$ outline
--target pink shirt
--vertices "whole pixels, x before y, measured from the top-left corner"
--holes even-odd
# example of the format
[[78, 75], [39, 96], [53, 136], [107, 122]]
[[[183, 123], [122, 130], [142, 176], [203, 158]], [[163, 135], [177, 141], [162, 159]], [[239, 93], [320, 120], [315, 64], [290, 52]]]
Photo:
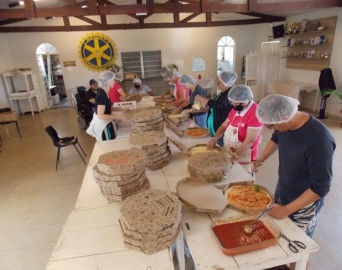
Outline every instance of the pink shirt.
[[122, 89], [122, 88], [119, 83], [114, 83], [114, 84], [113, 88], [110, 89], [108, 94], [109, 98], [112, 103], [117, 102], [121, 102], [120, 96], [121, 96], [119, 92], [118, 94], [118, 90]]
[[256, 128], [261, 130], [257, 138], [254, 142], [251, 147], [251, 160], [256, 160], [258, 156], [258, 147], [260, 142], [263, 126], [259, 121], [256, 116], [257, 103], [252, 100], [247, 108], [239, 114], [233, 108], [228, 115], [228, 122], [226, 128], [230, 125], [234, 127], [238, 127], [238, 138], [240, 142], [244, 142], [247, 134], [247, 128]]
[[182, 85], [178, 82], [175, 83], [175, 87], [176, 87], [174, 91], [175, 91], [174, 95], [176, 100], [181, 98], [180, 92], [183, 91], [184, 91], [185, 95], [185, 101], [179, 104], [178, 103], [178, 107], [185, 103], [188, 99], [189, 95], [189, 90], [183, 87], [183, 85]]

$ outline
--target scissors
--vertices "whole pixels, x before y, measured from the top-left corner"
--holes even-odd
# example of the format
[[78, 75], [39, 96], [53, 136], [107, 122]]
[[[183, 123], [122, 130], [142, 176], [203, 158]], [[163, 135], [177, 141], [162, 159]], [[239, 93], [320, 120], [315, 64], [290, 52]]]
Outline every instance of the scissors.
[[303, 243], [297, 240], [291, 240], [285, 236], [285, 235], [281, 233], [281, 237], [282, 237], [286, 240], [288, 241], [288, 245], [290, 250], [295, 253], [299, 253], [297, 252], [299, 251], [297, 247], [299, 247], [303, 249], [306, 249], [306, 245]]

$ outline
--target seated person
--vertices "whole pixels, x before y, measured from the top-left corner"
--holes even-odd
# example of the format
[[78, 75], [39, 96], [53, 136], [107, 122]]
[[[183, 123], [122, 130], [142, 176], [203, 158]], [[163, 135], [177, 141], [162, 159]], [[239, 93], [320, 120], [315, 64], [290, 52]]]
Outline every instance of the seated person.
[[138, 94], [145, 96], [153, 96], [154, 94], [153, 92], [148, 86], [144, 85], [141, 84], [141, 80], [139, 78], [135, 78], [133, 81], [133, 83], [134, 87], [129, 90], [129, 94], [131, 95]]
[[125, 100], [127, 96], [125, 92], [122, 88], [120, 84], [120, 83], [122, 80], [121, 74], [115, 73], [114, 78], [114, 86], [111, 88], [110, 88], [108, 96], [112, 104], [116, 102], [120, 102], [125, 101]]
[[98, 88], [98, 84], [96, 80], [92, 79], [91, 79], [89, 83], [90, 87], [86, 92], [85, 95], [85, 97], [87, 101], [87, 105], [90, 109], [91, 108], [92, 113], [96, 112], [95, 111], [95, 101]]

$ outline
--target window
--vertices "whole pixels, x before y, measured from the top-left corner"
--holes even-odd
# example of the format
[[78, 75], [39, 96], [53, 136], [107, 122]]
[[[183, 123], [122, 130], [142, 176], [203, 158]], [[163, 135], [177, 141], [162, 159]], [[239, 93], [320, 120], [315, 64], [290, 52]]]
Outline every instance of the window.
[[144, 79], [155, 78], [160, 78], [161, 62], [161, 51], [144, 51], [142, 52], [122, 52], [121, 55], [123, 70], [123, 74], [133, 73], [137, 75], [137, 77]]
[[235, 43], [233, 39], [229, 36], [224, 36], [219, 40], [217, 48], [217, 72], [218, 74], [223, 71], [229, 71], [233, 72], [235, 68], [234, 67], [235, 46]]
[[199, 57], [198, 57], [194, 59], [192, 63], [192, 71], [196, 72], [201, 71], [205, 71], [205, 60]]

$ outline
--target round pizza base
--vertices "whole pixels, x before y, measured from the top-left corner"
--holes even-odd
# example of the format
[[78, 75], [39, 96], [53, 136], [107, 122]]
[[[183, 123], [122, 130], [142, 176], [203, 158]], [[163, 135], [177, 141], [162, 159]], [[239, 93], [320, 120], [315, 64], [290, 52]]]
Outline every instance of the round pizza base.
[[261, 211], [267, 209], [271, 203], [272, 199], [270, 195], [260, 187], [258, 192], [255, 190], [254, 186], [244, 185], [236, 185], [226, 189], [225, 196], [229, 205], [238, 209], [243, 210], [247, 212], [254, 211]]

